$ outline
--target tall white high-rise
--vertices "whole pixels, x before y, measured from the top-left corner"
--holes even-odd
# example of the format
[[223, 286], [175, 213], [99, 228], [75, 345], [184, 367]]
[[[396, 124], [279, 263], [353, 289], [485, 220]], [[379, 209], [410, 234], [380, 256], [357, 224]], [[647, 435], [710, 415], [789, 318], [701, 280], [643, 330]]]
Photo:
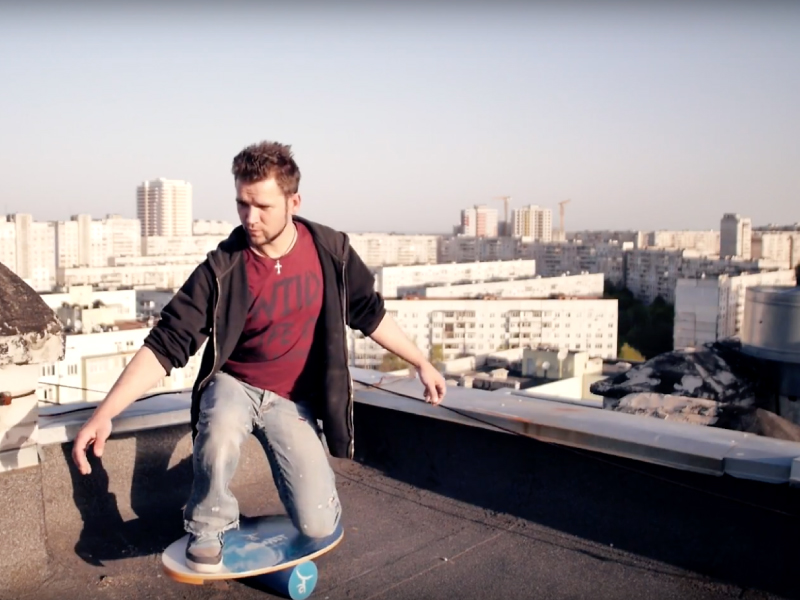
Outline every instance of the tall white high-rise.
[[472, 237], [488, 237], [492, 238], [498, 236], [498, 210], [484, 205], [479, 205], [472, 208], [462, 210], [461, 215], [461, 231], [462, 235]]
[[174, 237], [192, 236], [192, 185], [185, 181], [160, 178], [155, 180], [145, 181], [137, 187], [137, 216], [141, 223], [141, 237], [157, 236]]
[[552, 241], [552, 212], [550, 209], [542, 208], [536, 205], [531, 205], [513, 210], [513, 237], [519, 237], [530, 238], [534, 241], [541, 242], [548, 242]]
[[751, 246], [752, 228], [751, 219], [743, 217], [738, 214], [730, 213], [726, 213], [721, 220], [720, 233], [720, 255], [723, 257], [733, 257], [747, 259], [751, 259]]

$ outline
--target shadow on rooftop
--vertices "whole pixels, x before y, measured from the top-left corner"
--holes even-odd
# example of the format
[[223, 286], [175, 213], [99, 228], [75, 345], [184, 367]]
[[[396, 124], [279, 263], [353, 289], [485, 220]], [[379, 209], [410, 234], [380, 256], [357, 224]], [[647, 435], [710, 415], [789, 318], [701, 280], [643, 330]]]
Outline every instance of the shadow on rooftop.
[[93, 566], [102, 566], [105, 561], [156, 554], [184, 533], [182, 509], [188, 497], [192, 479], [192, 461], [190, 455], [171, 467], [168, 467], [174, 446], [146, 444], [143, 437], [135, 438], [136, 450], [130, 496], [130, 506], [137, 518], [125, 520], [121, 514], [117, 497], [109, 489], [109, 476], [100, 459], [96, 458], [91, 450], [88, 455], [93, 472], [88, 476], [81, 476], [71, 458], [72, 444], [63, 444], [62, 449], [71, 477], [74, 502], [81, 516], [84, 525], [74, 551], [80, 558]]
[[[793, 574], [794, 553], [785, 551], [800, 535], [799, 490], [727, 477], [717, 478], [547, 444], [533, 439], [485, 430], [365, 405], [356, 406], [356, 459], [398, 480], [497, 513], [510, 514], [551, 529], [690, 571], [679, 575], [702, 585], [703, 575], [735, 586], [800, 598], [800, 584]], [[630, 568], [652, 570], [655, 566], [619, 558]], [[537, 536], [530, 528], [519, 535]]]

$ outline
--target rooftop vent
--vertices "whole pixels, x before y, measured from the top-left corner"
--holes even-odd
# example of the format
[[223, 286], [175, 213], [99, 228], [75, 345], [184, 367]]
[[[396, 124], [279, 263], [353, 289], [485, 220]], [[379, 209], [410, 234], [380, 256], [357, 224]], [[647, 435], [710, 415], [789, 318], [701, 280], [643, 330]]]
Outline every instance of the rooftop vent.
[[780, 394], [790, 396], [800, 396], [800, 287], [776, 286], [754, 286], [746, 290], [744, 318], [741, 334], [742, 350], [745, 354], [778, 363], [780, 374]]

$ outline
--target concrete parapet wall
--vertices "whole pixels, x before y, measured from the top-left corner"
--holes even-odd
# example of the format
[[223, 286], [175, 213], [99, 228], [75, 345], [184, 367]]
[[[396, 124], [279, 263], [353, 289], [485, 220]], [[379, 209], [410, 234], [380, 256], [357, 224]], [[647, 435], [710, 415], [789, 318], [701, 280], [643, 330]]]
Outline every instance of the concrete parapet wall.
[[[8, 509], [0, 512], [0, 538], [11, 542], [12, 551], [0, 553], [0, 598], [17, 597], [22, 591], [35, 595], [38, 587], [64, 570], [93, 572], [89, 567], [105, 566], [111, 574], [123, 568], [120, 559], [140, 559], [147, 562], [156, 578], [160, 572], [160, 565], [154, 559], [166, 546], [182, 534], [182, 509], [188, 497], [192, 479], [190, 426], [180, 425], [145, 431], [112, 435], [101, 461], [90, 455], [93, 472], [88, 476], [80, 476], [71, 460], [72, 443], [54, 444], [38, 448], [42, 459], [36, 466], [0, 474], [0, 503]], [[234, 492], [263, 487], [263, 493], [241, 494], [250, 501], [239, 506], [244, 514], [264, 513], [277, 502], [268, 462], [258, 442], [251, 435], [244, 447], [232, 488]]]

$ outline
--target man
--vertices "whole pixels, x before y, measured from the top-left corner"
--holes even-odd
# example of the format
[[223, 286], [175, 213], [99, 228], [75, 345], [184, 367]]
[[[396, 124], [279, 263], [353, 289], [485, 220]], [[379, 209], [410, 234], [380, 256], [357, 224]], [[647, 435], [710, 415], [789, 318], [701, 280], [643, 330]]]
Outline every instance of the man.
[[165, 308], [142, 346], [74, 441], [73, 458], [82, 474], [92, 472], [85, 453], [91, 443], [98, 458], [112, 429], [111, 420], [173, 369], [182, 367], [207, 339], [207, 343], [193, 391], [191, 411], [194, 481], [184, 513], [185, 529], [191, 534], [186, 553], [187, 565], [206, 574], [221, 569], [223, 532], [238, 525], [238, 503], [227, 487], [236, 469], [241, 444], [252, 432], [264, 446], [279, 495], [296, 528], [309, 537], [325, 537], [334, 531], [341, 517], [339, 500], [317, 422], [333, 457], [354, 457], [353, 390], [349, 375], [346, 326], [360, 331], [416, 367], [428, 403], [438, 405], [445, 396], [445, 380], [385, 311], [382, 297], [375, 292], [372, 275], [342, 233], [296, 216], [301, 204], [299, 189], [300, 172], [288, 145], [264, 142], [247, 147], [232, 160], [240, 226], [197, 268]]

